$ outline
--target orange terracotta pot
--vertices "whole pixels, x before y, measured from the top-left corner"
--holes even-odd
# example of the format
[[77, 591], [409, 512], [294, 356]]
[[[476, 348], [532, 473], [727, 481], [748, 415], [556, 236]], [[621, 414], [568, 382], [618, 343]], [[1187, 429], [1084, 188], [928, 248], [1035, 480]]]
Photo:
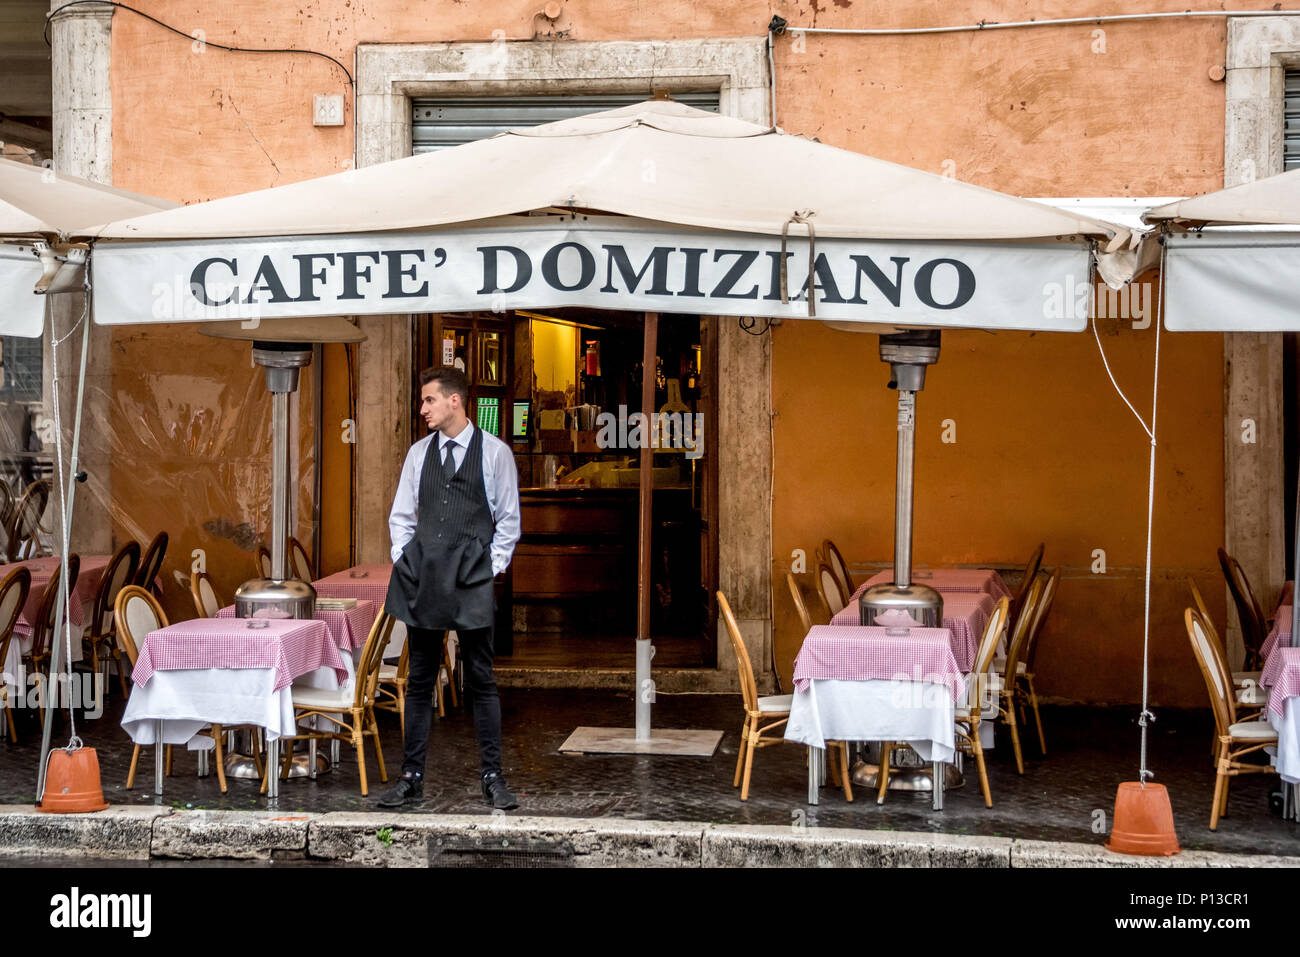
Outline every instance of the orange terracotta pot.
[[109, 806], [103, 795], [97, 755], [93, 748], [80, 748], [74, 751], [59, 749], [50, 752], [45, 781], [44, 799], [37, 803], [38, 810], [49, 813], [80, 813], [104, 810]]
[[1144, 786], [1137, 782], [1124, 782], [1119, 785], [1116, 797], [1112, 830], [1107, 849], [1119, 853], [1154, 856], [1169, 856], [1180, 852], [1175, 830], [1173, 813], [1168, 791], [1164, 785], [1149, 783]]

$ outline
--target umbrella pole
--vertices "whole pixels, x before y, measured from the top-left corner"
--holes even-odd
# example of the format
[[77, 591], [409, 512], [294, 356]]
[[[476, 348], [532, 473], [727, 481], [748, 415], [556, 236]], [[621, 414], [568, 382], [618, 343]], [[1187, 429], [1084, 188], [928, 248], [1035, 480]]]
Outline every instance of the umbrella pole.
[[641, 407], [643, 414], [639, 467], [638, 578], [638, 614], [635, 680], [635, 740], [645, 741], [650, 739], [651, 705], [654, 699], [654, 687], [651, 675], [650, 603], [652, 558], [651, 541], [653, 482], [653, 460], [652, 439], [655, 420], [653, 407], [656, 368], [658, 313], [647, 312], [645, 316], [642, 373]]
[[[83, 317], [83, 334], [76, 395], [76, 408], [69, 469], [68, 474], [72, 480], [66, 492], [66, 501], [61, 502], [60, 517], [61, 549], [59, 589], [55, 617], [49, 676], [43, 706], [46, 712], [42, 735], [41, 753], [38, 767], [37, 804], [44, 798], [45, 777], [58, 687], [57, 676], [61, 674], [63, 645], [59, 637], [65, 626], [64, 616], [68, 598], [68, 547], [70, 539], [69, 525], [73, 513], [79, 468], [79, 445], [91, 323], [90, 304], [87, 300]], [[59, 403], [57, 357], [55, 357], [55, 380], [53, 403]], [[55, 468], [61, 488], [63, 484], [61, 454]], [[52, 348], [56, 337], [52, 314], [48, 324], [51, 331]], [[88, 282], [84, 292], [89, 301], [90, 291]]]

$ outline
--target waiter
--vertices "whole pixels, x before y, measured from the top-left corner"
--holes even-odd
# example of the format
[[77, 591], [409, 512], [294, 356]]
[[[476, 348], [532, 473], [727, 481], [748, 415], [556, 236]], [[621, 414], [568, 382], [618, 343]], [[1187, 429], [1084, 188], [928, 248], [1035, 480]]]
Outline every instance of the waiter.
[[494, 577], [507, 569], [521, 530], [517, 470], [508, 445], [475, 427], [467, 418], [468, 380], [465, 373], [451, 366], [421, 372], [420, 413], [433, 434], [415, 443], [406, 457], [389, 520], [394, 565], [386, 600], [386, 611], [407, 624], [410, 668], [406, 702], [404, 756], [401, 778], [377, 803], [382, 807], [396, 807], [421, 801], [434, 693], [439, 678], [445, 630], [456, 629], [472, 704], [481, 765], [481, 785], [486, 803], [498, 810], [518, 807], [501, 771], [500, 707], [493, 671]]

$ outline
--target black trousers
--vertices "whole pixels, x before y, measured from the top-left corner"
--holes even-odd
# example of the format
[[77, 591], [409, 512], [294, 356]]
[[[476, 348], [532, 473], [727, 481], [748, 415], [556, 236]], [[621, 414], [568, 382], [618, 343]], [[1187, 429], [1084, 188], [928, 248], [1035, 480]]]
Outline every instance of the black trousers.
[[[407, 627], [410, 646], [409, 673], [405, 707], [405, 740], [402, 772], [425, 772], [435, 690], [440, 671], [445, 631]], [[459, 652], [464, 662], [467, 695], [472, 703], [482, 774], [500, 772], [501, 726], [499, 699], [493, 671], [493, 628], [489, 628], [458, 631]]]

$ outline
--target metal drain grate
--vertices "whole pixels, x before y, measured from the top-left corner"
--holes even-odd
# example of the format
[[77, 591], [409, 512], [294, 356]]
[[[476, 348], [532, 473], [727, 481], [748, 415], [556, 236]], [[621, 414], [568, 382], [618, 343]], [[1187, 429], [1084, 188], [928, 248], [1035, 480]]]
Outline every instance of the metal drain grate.
[[429, 839], [429, 865], [435, 867], [470, 868], [563, 868], [573, 866], [573, 847], [568, 840], [513, 836], [493, 835], [476, 837], [437, 837]]

